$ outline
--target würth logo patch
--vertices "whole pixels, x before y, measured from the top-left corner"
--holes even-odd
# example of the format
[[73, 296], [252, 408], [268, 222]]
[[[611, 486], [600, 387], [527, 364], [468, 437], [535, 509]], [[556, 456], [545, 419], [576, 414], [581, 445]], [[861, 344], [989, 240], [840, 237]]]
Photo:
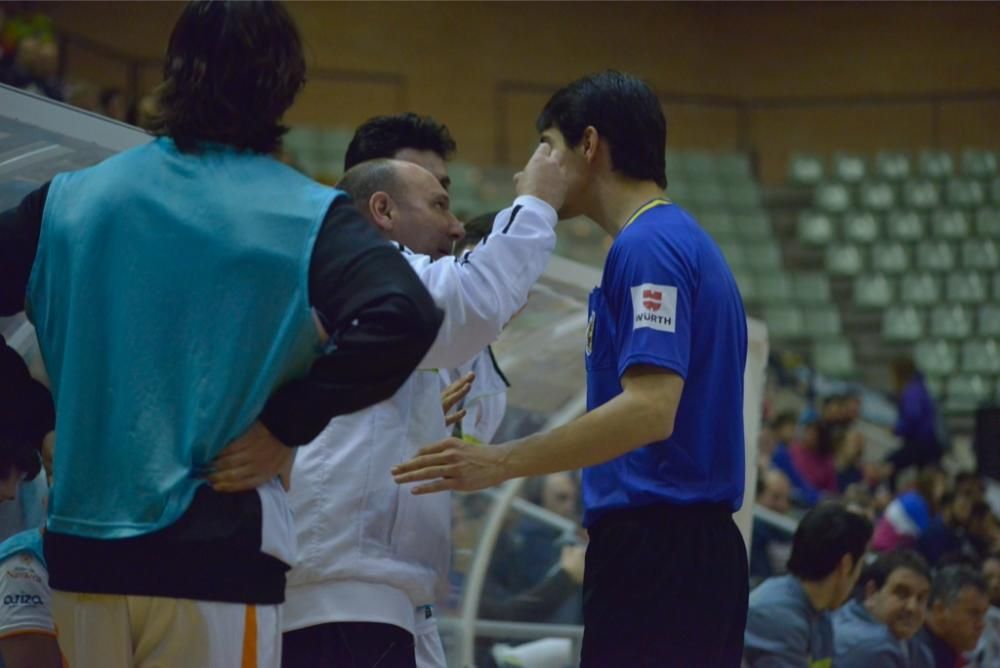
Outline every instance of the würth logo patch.
[[677, 287], [645, 283], [631, 288], [633, 311], [633, 329], [648, 327], [656, 330], [668, 332], [676, 332], [676, 313]]

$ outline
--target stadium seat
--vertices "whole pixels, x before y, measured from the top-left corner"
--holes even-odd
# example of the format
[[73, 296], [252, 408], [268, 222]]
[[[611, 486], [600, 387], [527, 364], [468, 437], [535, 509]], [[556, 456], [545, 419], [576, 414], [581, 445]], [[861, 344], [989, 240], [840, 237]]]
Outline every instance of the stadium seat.
[[936, 209], [931, 215], [931, 232], [937, 238], [954, 240], [967, 238], [970, 233], [970, 219], [964, 210], [951, 208], [953, 209]]
[[878, 271], [895, 274], [906, 272], [910, 266], [910, 259], [908, 249], [902, 244], [898, 242], [882, 242], [874, 245], [872, 249], [872, 267]]
[[756, 292], [759, 302], [766, 304], [788, 304], [792, 299], [792, 283], [788, 275], [778, 272], [771, 272], [757, 277], [756, 282]]
[[891, 304], [894, 299], [894, 287], [891, 280], [883, 274], [868, 274], [857, 276], [853, 281], [853, 301], [858, 307], [883, 308]]
[[715, 156], [709, 153], [700, 151], [689, 151], [684, 154], [683, 170], [685, 174], [689, 176], [693, 179], [704, 181], [716, 181], [716, 163]]
[[860, 185], [859, 196], [860, 205], [865, 208], [874, 211], [886, 211], [892, 209], [895, 204], [896, 197], [894, 188], [890, 183], [883, 181], [866, 181]]
[[992, 281], [992, 295], [994, 301], [1000, 301], [1000, 273], [994, 273]]
[[734, 276], [743, 299], [745, 303], [755, 303], [759, 301], [757, 289], [757, 278], [751, 274], [744, 271], [734, 272]]
[[749, 156], [744, 153], [723, 153], [716, 156], [716, 174], [719, 179], [728, 182], [733, 182], [737, 183], [749, 181], [752, 182], [753, 178]]
[[770, 219], [765, 211], [760, 209], [750, 209], [745, 211], [733, 212], [732, 218], [736, 235], [746, 240], [757, 241], [769, 240], [773, 237]]
[[980, 339], [965, 342], [962, 347], [962, 368], [963, 372], [994, 374], [1000, 373], [1000, 351], [995, 340], [991, 339]]
[[841, 183], [825, 183], [818, 186], [815, 191], [815, 204], [820, 210], [835, 213], [843, 212], [851, 206], [851, 194], [849, 188], [845, 185]]
[[966, 177], [954, 177], [948, 180], [946, 188], [946, 197], [949, 205], [957, 207], [971, 208], [986, 204], [986, 190], [980, 181]]
[[935, 337], [949, 339], [964, 339], [970, 337], [972, 330], [971, 317], [967, 308], [959, 305], [951, 305], [939, 304], [930, 311], [930, 334]]
[[983, 375], [963, 373], [949, 377], [946, 383], [946, 409], [952, 413], [965, 413], [974, 411], [983, 403], [991, 399], [993, 388]]
[[789, 162], [789, 181], [793, 184], [803, 186], [814, 186], [820, 183], [824, 177], [824, 168], [822, 159], [818, 156], [811, 154], [800, 154], [793, 154]]
[[866, 211], [851, 211], [844, 214], [842, 218], [843, 236], [846, 241], [864, 244], [873, 242], [879, 238], [880, 233], [878, 221], [874, 213]]
[[823, 212], [808, 210], [799, 214], [797, 229], [799, 241], [804, 244], [816, 246], [826, 245], [834, 239], [834, 225], [830, 215]]
[[974, 149], [967, 149], [962, 152], [961, 159], [961, 171], [963, 175], [978, 178], [988, 178], [994, 176], [997, 172], [997, 163], [995, 154], [991, 151]]
[[1000, 337], [1000, 304], [992, 304], [980, 305], [977, 316], [977, 335], [985, 337]]
[[829, 305], [807, 308], [804, 313], [804, 333], [807, 338], [814, 340], [823, 340], [841, 336], [842, 328], [839, 310], [835, 306]]
[[917, 343], [914, 349], [914, 359], [919, 369], [926, 374], [936, 376], [945, 376], [954, 372], [958, 367], [958, 358], [955, 347], [952, 343], [944, 340], [925, 340]]
[[812, 304], [825, 303], [831, 301], [831, 290], [829, 278], [824, 273], [804, 273], [792, 275], [793, 298], [797, 303]]
[[989, 188], [989, 198], [994, 206], [1000, 206], [1000, 177], [995, 177], [990, 181]]
[[856, 245], [834, 244], [826, 247], [825, 262], [828, 273], [833, 275], [848, 276], [856, 275], [861, 272], [864, 266], [864, 262], [861, 250]]
[[731, 270], [736, 271], [745, 269], [748, 267], [744, 245], [735, 241], [720, 241], [718, 243]]
[[802, 339], [805, 330], [803, 312], [798, 307], [790, 306], [774, 306], [764, 309], [764, 320], [768, 328], [768, 334], [776, 340], [785, 339]]
[[696, 210], [711, 208], [720, 208], [726, 205], [726, 193], [722, 186], [716, 181], [692, 180], [686, 198], [692, 208]]
[[845, 341], [825, 341], [813, 343], [813, 366], [820, 372], [835, 377], [851, 377], [855, 372], [853, 351], [850, 344]]
[[731, 215], [728, 211], [720, 209], [708, 209], [696, 218], [704, 229], [718, 242], [730, 240], [736, 237], [736, 230]]
[[882, 337], [888, 341], [915, 341], [921, 339], [924, 333], [924, 319], [922, 313], [912, 306], [891, 306], [883, 313], [882, 324]]
[[1000, 269], [1000, 255], [995, 242], [991, 239], [966, 239], [961, 246], [961, 264], [964, 268], [972, 270], [995, 270]]
[[917, 267], [923, 270], [932, 271], [939, 271], [943, 272], [950, 271], [954, 268], [955, 261], [953, 247], [946, 241], [939, 240], [935, 241], [924, 241], [918, 244], [917, 249]]
[[945, 385], [945, 378], [941, 377], [941, 376], [927, 375], [924, 380], [929, 392], [930, 392], [931, 396], [937, 399], [944, 397]]
[[987, 238], [1000, 239], [1000, 207], [996, 208], [981, 208], [976, 211], [975, 218], [975, 231], [978, 236]]
[[936, 183], [927, 179], [908, 180], [903, 187], [903, 203], [909, 208], [921, 210], [926, 210], [938, 207], [940, 203], [940, 194], [938, 186]]
[[847, 153], [836, 153], [832, 158], [832, 175], [838, 180], [847, 183], [857, 183], [861, 181], [866, 177], [867, 169], [865, 158], [859, 155]]
[[723, 187], [726, 205], [733, 209], [743, 209], [756, 208], [760, 206], [761, 202], [760, 192], [757, 186], [752, 181], [740, 184], [733, 183], [727, 184]]
[[927, 150], [921, 153], [919, 159], [919, 172], [924, 177], [936, 180], [942, 180], [950, 176], [954, 173], [954, 165], [951, 155], [946, 152]]
[[987, 283], [979, 273], [966, 271], [948, 274], [946, 281], [946, 297], [950, 302], [976, 304], [985, 302], [988, 298]]
[[908, 304], [929, 306], [939, 302], [941, 293], [940, 282], [934, 275], [924, 273], [906, 275], [901, 278], [900, 295], [901, 301]]
[[889, 239], [902, 242], [912, 243], [921, 240], [925, 235], [925, 224], [923, 215], [919, 212], [906, 210], [894, 210], [887, 215], [886, 222], [887, 235]]
[[882, 151], [876, 156], [875, 165], [875, 171], [878, 176], [883, 179], [894, 182], [904, 180], [910, 176], [911, 170], [910, 158], [904, 153], [888, 151]]
[[752, 269], [759, 272], [778, 270], [782, 267], [782, 259], [780, 246], [775, 241], [761, 241], [746, 244], [746, 254], [747, 266]]

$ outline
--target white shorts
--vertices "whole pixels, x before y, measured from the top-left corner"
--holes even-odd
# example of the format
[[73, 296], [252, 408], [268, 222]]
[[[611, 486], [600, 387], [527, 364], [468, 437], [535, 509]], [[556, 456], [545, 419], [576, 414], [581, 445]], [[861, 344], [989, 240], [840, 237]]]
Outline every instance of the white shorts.
[[157, 597], [69, 593], [53, 591], [53, 614], [59, 634], [59, 644], [68, 666], [78, 668], [279, 668], [281, 657], [280, 606], [260, 606]]
[[429, 606], [422, 606], [417, 608], [414, 623], [414, 633], [416, 668], [447, 668], [447, 664], [435, 617], [432, 610]]

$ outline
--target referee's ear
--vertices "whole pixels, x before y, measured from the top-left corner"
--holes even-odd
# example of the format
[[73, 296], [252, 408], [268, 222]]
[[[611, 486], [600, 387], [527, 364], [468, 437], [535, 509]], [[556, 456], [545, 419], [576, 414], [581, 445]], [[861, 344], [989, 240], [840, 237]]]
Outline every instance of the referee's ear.
[[367, 207], [366, 216], [383, 234], [387, 234], [391, 232], [397, 222], [398, 214], [398, 210], [394, 202], [389, 194], [383, 191], [377, 191], [370, 196]]

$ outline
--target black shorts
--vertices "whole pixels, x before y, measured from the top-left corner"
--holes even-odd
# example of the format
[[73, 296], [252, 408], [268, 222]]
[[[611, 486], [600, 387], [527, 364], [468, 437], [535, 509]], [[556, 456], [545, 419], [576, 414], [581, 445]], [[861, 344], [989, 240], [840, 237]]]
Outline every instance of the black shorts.
[[584, 582], [584, 635], [580, 668], [639, 668], [643, 667], [738, 668], [741, 661], [749, 592], [746, 547], [727, 505], [673, 506], [659, 505], [608, 512], [591, 527]]

